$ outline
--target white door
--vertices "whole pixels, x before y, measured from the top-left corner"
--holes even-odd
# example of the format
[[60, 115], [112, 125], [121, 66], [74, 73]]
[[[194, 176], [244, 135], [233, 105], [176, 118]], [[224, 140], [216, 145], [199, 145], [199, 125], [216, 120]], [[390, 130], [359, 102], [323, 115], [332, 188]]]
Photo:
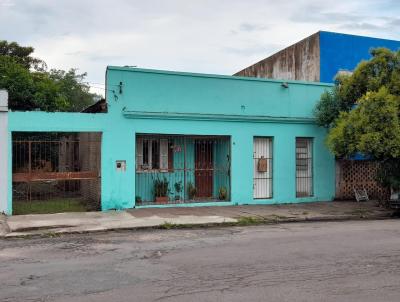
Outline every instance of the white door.
[[268, 198], [272, 198], [272, 139], [265, 137], [255, 137], [253, 144], [253, 172], [254, 170], [253, 179], [253, 197], [257, 199]]

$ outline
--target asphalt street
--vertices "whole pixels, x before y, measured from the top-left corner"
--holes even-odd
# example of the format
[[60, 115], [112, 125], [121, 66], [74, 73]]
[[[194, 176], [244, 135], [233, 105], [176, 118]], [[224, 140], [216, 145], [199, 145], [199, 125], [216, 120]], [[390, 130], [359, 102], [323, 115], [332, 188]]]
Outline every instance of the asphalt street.
[[361, 221], [310, 223], [297, 223], [243, 227], [231, 227], [204, 229], [158, 230], [146, 230], [73, 235], [64, 235], [60, 237], [0, 240], [0, 301], [114, 301], [281, 301], [400, 301], [400, 220], [383, 220], [379, 221]]

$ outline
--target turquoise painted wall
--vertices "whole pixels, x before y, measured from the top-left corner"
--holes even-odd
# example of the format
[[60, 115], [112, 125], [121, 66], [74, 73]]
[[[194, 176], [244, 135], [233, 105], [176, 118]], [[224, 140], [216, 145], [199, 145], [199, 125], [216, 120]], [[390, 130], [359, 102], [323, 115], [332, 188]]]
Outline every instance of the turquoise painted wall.
[[[231, 202], [205, 203], [200, 205], [255, 204], [267, 204], [287, 202], [305, 202], [323, 200], [332, 200], [334, 196], [334, 158], [328, 151], [324, 145], [326, 130], [315, 126], [312, 117], [312, 110], [321, 93], [326, 89], [330, 89], [330, 85], [318, 83], [288, 82], [289, 88], [282, 87], [280, 81], [222, 76], [169, 72], [113, 67], [108, 67], [106, 76], [107, 100], [110, 111], [106, 114], [54, 113], [34, 112], [9, 112], [9, 131], [97, 131], [102, 132], [101, 178], [102, 210], [135, 207], [135, 134], [140, 133], [157, 134], [222, 135], [231, 136]], [[253, 136], [266, 136], [274, 138], [273, 199], [253, 200]], [[295, 136], [314, 137], [314, 196], [309, 198], [295, 198]], [[127, 166], [126, 172], [118, 172], [115, 168], [115, 160], [126, 160]], [[11, 212], [11, 165], [9, 171], [9, 215]], [[196, 206], [201, 204], [190, 204], [189, 206]], [[10, 151], [9, 162], [12, 163]]]
[[[146, 112], [210, 114], [251, 116], [265, 116], [311, 118], [314, 105], [319, 98], [323, 90], [331, 86], [330, 84], [302, 82], [298, 81], [287, 81], [289, 88], [282, 87], [282, 81], [243, 77], [222, 76], [160, 71], [156, 70], [151, 70], [114, 67], [108, 67], [107, 74], [107, 86], [114, 91], [119, 99], [119, 108], [127, 111]], [[110, 90], [108, 94], [110, 102], [115, 96]], [[122, 95], [118, 94], [120, 82], [122, 85]]]

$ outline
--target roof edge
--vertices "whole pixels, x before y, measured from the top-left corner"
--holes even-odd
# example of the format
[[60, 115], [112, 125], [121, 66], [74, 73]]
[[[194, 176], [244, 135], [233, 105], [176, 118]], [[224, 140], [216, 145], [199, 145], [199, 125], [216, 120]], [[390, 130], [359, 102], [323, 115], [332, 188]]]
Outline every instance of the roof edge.
[[321, 30], [317, 32], [320, 34], [326, 33], [330, 34], [337, 35], [351, 36], [352, 37], [365, 38], [379, 40], [389, 41], [394, 42], [400, 43], [400, 40], [396, 40], [392, 39], [384, 38], [370, 36], [360, 35], [352, 34], [337, 32]]
[[149, 69], [133, 67], [109, 66], [107, 66], [107, 70], [114, 70], [130, 72], [148, 73], [181, 76], [194, 77], [211, 78], [231, 80], [248, 81], [264, 82], [279, 83], [287, 83], [301, 85], [306, 85], [319, 86], [332, 87], [335, 85], [331, 83], [318, 82], [306, 81], [295, 80], [275, 79], [262, 78], [250, 77], [237, 76], [223, 75], [214, 74], [196, 73], [190, 72], [172, 71], [153, 69]]

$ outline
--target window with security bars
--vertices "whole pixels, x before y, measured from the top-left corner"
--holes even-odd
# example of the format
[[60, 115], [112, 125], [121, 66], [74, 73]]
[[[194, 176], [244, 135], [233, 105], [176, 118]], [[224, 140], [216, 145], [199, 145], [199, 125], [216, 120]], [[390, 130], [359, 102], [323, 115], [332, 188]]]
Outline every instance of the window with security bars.
[[301, 138], [297, 137], [296, 140], [296, 197], [308, 197], [313, 195], [313, 151], [312, 153], [313, 145], [313, 138]]
[[172, 141], [168, 139], [158, 138], [151, 138], [147, 139], [139, 137], [136, 142], [136, 166], [138, 171], [154, 170], [158, 170], [163, 172], [172, 171], [173, 169], [173, 150]]
[[272, 198], [272, 183], [273, 179], [272, 164], [272, 137], [255, 137], [253, 141], [253, 198], [258, 199], [263, 199]]

